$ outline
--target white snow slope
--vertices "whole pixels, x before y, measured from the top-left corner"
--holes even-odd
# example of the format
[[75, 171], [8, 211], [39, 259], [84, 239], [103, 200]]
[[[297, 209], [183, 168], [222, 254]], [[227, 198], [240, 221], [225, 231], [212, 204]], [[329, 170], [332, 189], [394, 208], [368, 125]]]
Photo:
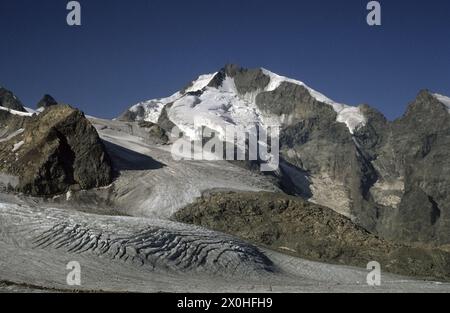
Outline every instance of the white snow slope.
[[212, 73], [214, 74], [201, 75], [197, 80], [193, 81], [190, 87], [186, 89], [183, 93], [179, 91], [168, 97], [159, 99], [154, 99], [142, 102], [139, 103], [131, 107], [129, 111], [133, 112], [137, 112], [141, 107], [145, 113], [143, 120], [150, 122], [156, 123], [159, 117], [164, 106], [177, 100], [182, 97], [185, 93], [197, 91], [202, 89], [209, 84], [212, 79], [217, 73]]

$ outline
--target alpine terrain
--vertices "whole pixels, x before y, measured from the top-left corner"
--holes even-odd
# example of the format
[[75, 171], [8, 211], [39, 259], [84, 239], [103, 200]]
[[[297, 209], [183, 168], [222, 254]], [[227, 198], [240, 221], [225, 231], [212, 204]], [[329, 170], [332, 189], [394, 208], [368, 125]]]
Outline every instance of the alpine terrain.
[[[357, 292], [450, 291], [450, 107], [450, 98], [427, 90], [420, 91], [401, 118], [391, 122], [369, 105], [351, 106], [333, 101], [300, 81], [281, 76], [262, 68], [247, 69], [234, 65], [227, 65], [215, 73], [202, 75], [177, 92], [165, 98], [145, 101], [132, 106], [114, 120], [94, 118], [45, 94], [34, 109], [27, 108], [10, 90], [0, 87], [0, 291], [21, 291], [228, 292]], [[273, 171], [260, 171], [261, 160], [188, 159], [174, 154], [174, 144], [180, 140], [173, 129], [181, 131], [185, 142], [209, 143], [198, 133], [197, 120], [217, 138], [225, 139], [228, 129], [262, 129], [279, 127], [279, 166]], [[367, 263], [380, 262], [383, 273], [381, 286], [371, 287], [366, 283]], [[82, 284], [75, 286], [67, 284], [67, 264], [74, 261], [80, 263]], [[232, 143], [236, 150], [249, 155], [244, 141]]]

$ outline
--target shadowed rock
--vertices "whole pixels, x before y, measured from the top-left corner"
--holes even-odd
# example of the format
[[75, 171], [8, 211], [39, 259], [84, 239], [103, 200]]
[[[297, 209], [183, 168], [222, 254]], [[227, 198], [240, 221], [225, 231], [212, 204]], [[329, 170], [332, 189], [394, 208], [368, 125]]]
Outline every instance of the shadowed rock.
[[21, 102], [12, 92], [2, 87], [0, 87], [0, 106], [13, 110], [21, 112], [26, 112], [26, 111]]
[[38, 102], [37, 107], [38, 108], [46, 108], [52, 106], [59, 104], [58, 103], [53, 97], [47, 94]]
[[[39, 115], [28, 118], [22, 120], [22, 130], [12, 137], [0, 143], [0, 172], [17, 177], [19, 181], [15, 189], [22, 192], [33, 195], [52, 195], [67, 191], [71, 186], [78, 189], [87, 189], [107, 185], [112, 181], [112, 172], [110, 160], [100, 139], [95, 129], [85, 117], [83, 113], [66, 105], [58, 105], [49, 107]], [[10, 115], [11, 120], [17, 120], [16, 116]]]

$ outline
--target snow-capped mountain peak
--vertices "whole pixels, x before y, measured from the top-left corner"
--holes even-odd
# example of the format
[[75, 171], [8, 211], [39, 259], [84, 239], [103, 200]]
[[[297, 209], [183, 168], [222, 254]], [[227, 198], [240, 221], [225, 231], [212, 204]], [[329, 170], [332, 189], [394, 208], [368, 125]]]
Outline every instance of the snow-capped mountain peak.
[[[188, 135], [194, 136], [194, 118], [202, 120], [214, 130], [223, 133], [226, 126], [234, 125], [247, 127], [256, 124], [271, 126], [282, 124], [288, 117], [265, 112], [256, 104], [256, 99], [259, 94], [274, 92], [284, 83], [289, 83], [304, 87], [313, 98], [319, 102], [330, 105], [337, 114], [337, 122], [346, 124], [351, 134], [359, 127], [365, 125], [366, 119], [359, 108], [338, 103], [334, 101], [300, 81], [281, 76], [263, 68], [258, 70], [247, 70], [233, 66], [227, 66], [220, 72], [200, 76], [185, 89], [174, 94], [170, 97], [142, 102], [133, 106], [121, 117], [122, 119], [141, 120], [157, 123], [163, 109], [166, 105], [171, 104], [170, 110], [168, 110], [168, 118], [184, 132]], [[236, 75], [245, 75], [246, 71], [251, 72], [254, 76], [250, 75], [244, 79], [246, 88], [237, 88]]]

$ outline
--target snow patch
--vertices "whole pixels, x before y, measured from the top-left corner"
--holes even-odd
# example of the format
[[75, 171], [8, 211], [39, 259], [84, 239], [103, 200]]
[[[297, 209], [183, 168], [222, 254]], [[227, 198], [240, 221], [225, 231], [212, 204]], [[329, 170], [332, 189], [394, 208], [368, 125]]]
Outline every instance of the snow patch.
[[14, 110], [0, 106], [0, 110], [6, 111], [14, 115], [30, 117], [33, 116], [34, 113], [26, 112], [22, 112]]
[[20, 129], [12, 133], [8, 136], [5, 138], [0, 138], [0, 143], [5, 142], [6, 142], [19, 135], [23, 133], [24, 131], [24, 129]]
[[450, 114], [450, 98], [446, 96], [438, 94], [433, 94], [434, 97], [440, 102], [446, 106]]
[[38, 114], [42, 112], [26, 107], [25, 106], [25, 110], [29, 113], [34, 114]]
[[24, 145], [24, 141], [21, 141], [15, 144], [14, 145], [12, 151], [12, 152], [16, 152], [17, 151]]

